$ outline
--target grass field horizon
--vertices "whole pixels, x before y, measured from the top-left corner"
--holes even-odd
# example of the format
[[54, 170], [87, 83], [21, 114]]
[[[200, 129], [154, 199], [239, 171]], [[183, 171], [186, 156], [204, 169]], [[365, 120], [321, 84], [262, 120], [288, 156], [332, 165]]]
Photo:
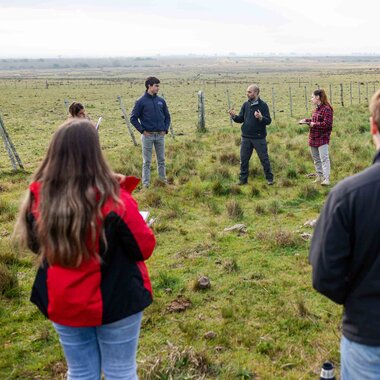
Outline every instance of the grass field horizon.
[[[152, 165], [152, 188], [145, 190], [138, 188], [134, 193], [141, 210], [149, 210], [157, 220], [153, 228], [157, 238], [157, 248], [147, 264], [153, 284], [154, 302], [144, 313], [138, 356], [140, 379], [317, 379], [323, 361], [331, 360], [339, 370], [339, 346], [342, 309], [315, 292], [311, 285], [311, 270], [307, 259], [312, 229], [304, 223], [317, 218], [330, 189], [316, 185], [307, 175], [314, 170], [307, 143], [308, 130], [296, 122], [311, 113], [310, 94], [318, 85], [333, 93], [334, 124], [331, 142], [332, 184], [369, 166], [375, 151], [369, 132], [367, 100], [380, 85], [379, 61], [372, 57], [370, 62], [360, 60], [344, 62], [340, 59], [313, 61], [249, 61], [234, 63], [232, 58], [222, 66], [210, 60], [203, 71], [200, 61], [184, 67], [164, 62], [157, 73], [172, 117], [175, 138], [166, 137], [166, 155], [169, 184], [166, 188], [159, 185], [154, 161]], [[139, 145], [134, 148], [116, 98], [121, 95], [128, 112], [144, 90], [143, 82], [147, 74], [157, 74], [154, 67], [110, 69], [95, 71], [81, 67], [70, 74], [70, 70], [0, 70], [0, 114], [25, 167], [25, 171], [13, 171], [2, 144], [0, 150], [0, 284], [7, 284], [0, 291], [0, 379], [63, 379], [66, 367], [58, 339], [50, 324], [28, 300], [36, 269], [35, 257], [29, 252], [19, 252], [12, 246], [10, 238], [20, 202], [56, 128], [67, 118], [64, 100], [82, 102], [93, 120], [104, 117], [99, 131], [102, 148], [114, 172], [141, 177], [141, 145], [139, 134], [134, 132]], [[276, 183], [268, 187], [256, 154], [251, 157], [249, 186], [238, 187], [240, 127], [237, 123], [231, 128], [227, 112], [226, 88], [236, 111], [245, 100], [245, 90], [252, 81], [260, 85], [262, 99], [268, 103], [273, 118], [272, 87], [275, 91], [276, 116], [268, 128], [268, 147]], [[206, 98], [206, 133], [197, 133], [197, 93], [202, 88]], [[207, 276], [211, 282], [210, 289], [200, 290], [195, 284], [200, 276]], [[229, 232], [224, 229], [239, 223], [246, 224], [247, 232]], [[289, 87], [291, 88], [293, 113], [290, 117]], [[340, 95], [341, 82], [344, 91], [342, 107]], [[352, 105], [349, 93], [351, 83]]]

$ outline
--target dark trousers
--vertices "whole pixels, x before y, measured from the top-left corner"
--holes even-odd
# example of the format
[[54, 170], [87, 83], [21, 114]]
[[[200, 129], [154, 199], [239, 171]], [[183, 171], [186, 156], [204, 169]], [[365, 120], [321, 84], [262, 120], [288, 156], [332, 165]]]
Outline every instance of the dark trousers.
[[240, 150], [240, 161], [241, 159], [240, 168], [240, 182], [247, 182], [249, 173], [249, 161], [252, 155], [254, 149], [255, 149], [262, 165], [265, 175], [267, 181], [273, 181], [273, 175], [268, 154], [267, 145], [266, 139], [255, 139], [243, 137], [242, 138]]

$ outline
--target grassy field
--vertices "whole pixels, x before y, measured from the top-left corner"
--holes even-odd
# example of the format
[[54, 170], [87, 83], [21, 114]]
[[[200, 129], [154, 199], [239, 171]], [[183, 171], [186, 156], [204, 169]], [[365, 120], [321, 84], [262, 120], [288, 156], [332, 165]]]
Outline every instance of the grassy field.
[[[374, 69], [378, 62], [306, 62], [290, 61], [233, 63], [227, 63], [182, 66], [165, 64], [157, 68], [171, 115], [176, 138], [167, 137], [167, 170], [170, 186], [160, 187], [154, 167], [152, 173], [154, 185], [148, 190], [138, 189], [135, 194], [141, 209], [149, 209], [157, 219], [154, 228], [158, 243], [154, 255], [148, 262], [156, 301], [145, 311], [138, 355], [140, 379], [316, 379], [323, 361], [330, 359], [339, 369], [339, 349], [341, 308], [316, 293], [311, 286], [311, 272], [307, 258], [311, 228], [303, 225], [306, 221], [317, 218], [330, 189], [314, 185], [307, 174], [314, 171], [307, 145], [307, 129], [297, 124], [298, 119], [310, 115], [310, 102], [307, 111], [304, 97], [305, 85], [308, 99], [316, 85], [333, 90], [334, 124], [331, 146], [332, 184], [370, 165], [374, 151], [369, 134], [367, 99], [378, 86], [379, 72]], [[93, 120], [103, 116], [100, 134], [102, 147], [114, 170], [120, 173], [141, 176], [141, 145], [134, 147], [122, 117], [117, 98], [120, 94], [128, 111], [143, 90], [143, 78], [153, 69], [146, 67], [95, 70], [80, 68], [69, 73], [55, 70], [0, 71], [0, 110], [7, 129], [27, 170], [13, 172], [4, 148], [0, 146], [0, 379], [64, 379], [65, 367], [63, 353], [52, 327], [29, 301], [30, 290], [36, 269], [33, 254], [17, 251], [11, 245], [10, 238], [20, 199], [26, 190], [30, 177], [44, 154], [52, 134], [66, 118], [64, 99], [82, 101]], [[272, 109], [272, 87], [276, 97], [276, 118], [268, 129], [269, 151], [276, 183], [268, 187], [255, 152], [251, 161], [249, 186], [238, 187], [240, 126], [230, 127], [225, 90], [229, 89], [232, 104], [238, 109], [244, 100], [246, 87], [250, 82], [258, 82], [262, 88], [262, 97]], [[197, 133], [197, 91], [203, 88], [206, 98], [206, 133]], [[212, 286], [204, 291], [197, 288], [197, 278], [208, 276]], [[246, 234], [223, 230], [237, 223], [244, 223], [247, 228]], [[340, 104], [340, 83], [344, 84], [344, 108]], [[289, 87], [292, 87], [293, 117], [289, 109]], [[353, 89], [352, 106], [349, 95], [350, 81]], [[46, 78], [50, 88], [45, 88]]]

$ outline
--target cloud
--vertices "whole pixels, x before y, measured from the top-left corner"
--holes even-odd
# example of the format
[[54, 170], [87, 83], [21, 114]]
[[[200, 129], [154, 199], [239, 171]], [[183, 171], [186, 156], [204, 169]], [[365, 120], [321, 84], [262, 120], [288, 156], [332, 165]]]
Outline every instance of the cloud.
[[46, 52], [50, 54], [95, 55], [177, 54], [184, 54], [189, 52], [204, 53], [211, 53], [221, 51], [229, 52], [235, 48], [250, 50], [250, 41], [251, 25], [247, 23], [231, 23], [222, 25], [219, 21], [211, 19], [179, 18], [139, 13], [110, 11], [106, 12], [81, 10], [72, 11], [51, 9], [17, 8], [5, 8], [0, 11], [0, 25], [7, 38], [0, 41], [1, 51], [16, 52], [24, 51], [29, 52], [34, 51], [36, 55], [41, 56]]
[[77, 1], [67, 0], [65, 3], [61, 1], [49, 2], [53, 6], [47, 7], [45, 2], [39, 2], [37, 7], [9, 7], [0, 6], [0, 55], [5, 56], [45, 57], [54, 56], [120, 56], [197, 53], [202, 54], [225, 54], [232, 51], [243, 54], [278, 52], [283, 53], [295, 52], [320, 54], [347, 53], [358, 51], [371, 51], [380, 53], [380, 49], [375, 30], [376, 12], [365, 12], [365, 6], [370, 0], [361, 0], [360, 13], [352, 0], [321, 0], [311, 5], [301, 0], [269, 0], [265, 2], [254, 0], [237, 0], [234, 4], [212, 0], [208, 2], [182, 0], [147, 0], [143, 2], [119, 1], [110, 1], [107, 7], [100, 1], [94, 0], [92, 5], [87, 1]]

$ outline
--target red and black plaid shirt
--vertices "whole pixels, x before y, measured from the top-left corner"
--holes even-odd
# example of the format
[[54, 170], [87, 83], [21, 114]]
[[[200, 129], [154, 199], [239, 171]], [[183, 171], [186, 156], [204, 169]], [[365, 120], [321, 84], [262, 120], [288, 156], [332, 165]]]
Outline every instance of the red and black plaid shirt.
[[306, 119], [307, 122], [312, 122], [315, 124], [310, 128], [309, 135], [309, 146], [318, 147], [329, 143], [332, 129], [333, 121], [333, 112], [332, 108], [328, 105], [321, 104], [314, 111], [311, 119]]

